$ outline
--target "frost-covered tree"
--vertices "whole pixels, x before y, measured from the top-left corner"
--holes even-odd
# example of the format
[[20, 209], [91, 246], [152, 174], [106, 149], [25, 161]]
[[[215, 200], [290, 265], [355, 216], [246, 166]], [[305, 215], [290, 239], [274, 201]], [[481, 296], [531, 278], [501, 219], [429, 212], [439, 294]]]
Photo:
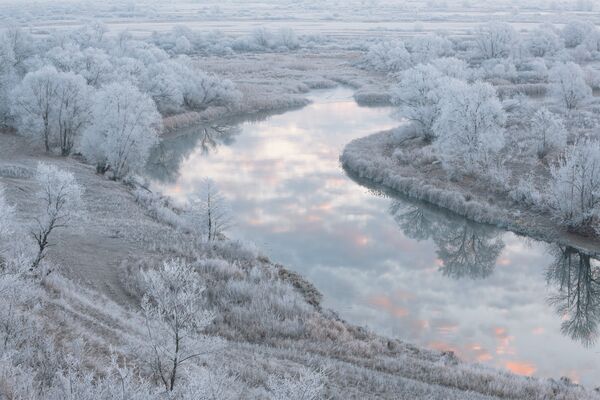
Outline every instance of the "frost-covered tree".
[[512, 26], [506, 23], [496, 22], [492, 22], [487, 24], [481, 25], [477, 28], [474, 37], [476, 55], [481, 58], [486, 59], [504, 58], [509, 56], [515, 47], [518, 40], [518, 35]]
[[84, 78], [71, 72], [60, 72], [50, 65], [37, 71], [27, 74], [21, 83], [13, 91], [14, 100], [13, 107], [13, 113], [17, 118], [19, 131], [42, 137], [47, 152], [56, 143], [60, 148], [62, 156], [70, 154], [76, 138], [82, 131], [89, 120], [89, 104], [90, 90]]
[[266, 49], [270, 48], [273, 44], [273, 40], [274, 40], [272, 32], [268, 29], [264, 27], [260, 27], [255, 29], [251, 33], [251, 39], [255, 45], [262, 49]]
[[203, 293], [205, 289], [201, 284], [199, 277], [191, 266], [181, 261], [174, 260], [165, 262], [159, 269], [151, 269], [143, 273], [143, 278], [147, 290], [142, 302], [142, 309], [145, 315], [149, 349], [147, 360], [156, 376], [168, 391], [173, 391], [181, 375], [182, 364], [215, 351], [220, 347], [221, 341], [204, 336], [201, 332], [214, 320], [214, 315], [203, 308]]
[[595, 28], [594, 24], [588, 21], [581, 21], [575, 20], [567, 23], [561, 32], [565, 47], [570, 48], [574, 48], [584, 43], [587, 37]]
[[440, 93], [439, 89], [443, 75], [439, 70], [431, 65], [426, 65], [420, 64], [415, 67], [402, 72], [400, 75], [400, 83], [391, 89], [391, 99], [393, 104], [399, 107], [399, 111], [402, 116], [414, 123], [419, 133], [423, 136], [426, 141], [432, 141], [435, 137], [433, 126], [439, 115], [440, 109]]
[[31, 234], [37, 245], [38, 249], [37, 254], [32, 264], [32, 269], [36, 269], [45, 257], [48, 249], [51, 245], [49, 241], [51, 234], [57, 229], [67, 227], [75, 216], [81, 212], [82, 204], [81, 198], [83, 191], [82, 187], [77, 183], [73, 174], [67, 171], [62, 170], [53, 165], [43, 163], [39, 163], [37, 169], [35, 178], [39, 187], [37, 194], [37, 198], [41, 205], [42, 211], [41, 215], [35, 219], [35, 223], [31, 229]]
[[176, 38], [174, 50], [177, 54], [189, 54], [191, 53], [193, 49], [192, 45], [189, 40], [186, 36], [180, 36]]
[[600, 145], [596, 142], [583, 141], [569, 148], [566, 152], [563, 159], [557, 164], [551, 167], [550, 204], [554, 211], [555, 217], [563, 224], [572, 230], [584, 230], [588, 228], [598, 214], [600, 202]]
[[78, 73], [84, 77], [89, 85], [98, 88], [104, 84], [108, 84], [115, 76], [114, 66], [110, 56], [102, 49], [92, 48], [88, 48], [82, 51], [81, 65], [79, 67]]
[[203, 110], [210, 106], [222, 106], [229, 107], [238, 103], [241, 99], [241, 94], [236, 88], [234, 83], [227, 79], [223, 79], [217, 76], [206, 73], [200, 70], [194, 70], [188, 66], [192, 61], [185, 57], [177, 60], [173, 67], [182, 83], [182, 92], [184, 104], [187, 108], [195, 110]]
[[190, 67], [192, 60], [187, 57], [180, 57], [174, 60], [168, 60], [149, 65], [139, 79], [139, 86], [141, 90], [149, 94], [155, 101], [160, 111], [168, 113], [177, 111], [183, 106], [195, 110], [202, 110], [210, 106], [231, 106], [239, 101], [241, 94], [230, 80], [223, 79], [200, 70], [195, 70]]
[[225, 198], [220, 192], [214, 181], [207, 179], [203, 183], [200, 192], [191, 200], [190, 209], [195, 221], [196, 229], [200, 235], [205, 236], [209, 242], [222, 238], [226, 230], [232, 226], [232, 217]]
[[468, 64], [463, 60], [452, 57], [446, 57], [433, 60], [430, 64], [434, 66], [439, 71], [445, 75], [449, 77], [457, 79], [470, 81], [473, 77], [473, 71], [469, 69]]
[[10, 114], [10, 108], [11, 104], [10, 97], [10, 93], [14, 88], [18, 82], [18, 75], [15, 66], [15, 58], [12, 46], [6, 41], [4, 37], [0, 35], [0, 124], [6, 124]]
[[588, 34], [584, 42], [584, 44], [589, 51], [595, 53], [596, 53], [600, 52], [600, 29], [596, 28], [595, 28]]
[[144, 166], [152, 146], [156, 144], [161, 123], [161, 118], [152, 99], [127, 82], [109, 84], [101, 89], [95, 97], [92, 107], [92, 118], [90, 126], [85, 130], [82, 140], [82, 152], [87, 159], [96, 163], [98, 171], [103, 173], [110, 170], [115, 179], [120, 179], [132, 172], [137, 171]]
[[581, 67], [574, 63], [570, 62], [568, 63], [558, 63], [551, 69], [549, 75], [551, 84], [550, 89], [551, 93], [562, 106], [569, 110], [576, 109], [590, 99], [592, 95], [592, 90], [585, 81], [585, 75]]
[[504, 143], [504, 130], [503, 126], [506, 120], [506, 116], [495, 90], [491, 85], [481, 82], [470, 84], [456, 80], [449, 80], [441, 87], [440, 116], [436, 121], [433, 130], [437, 138], [434, 145], [443, 163], [444, 167], [452, 173], [475, 173], [487, 169], [496, 158], [496, 154], [502, 147]]
[[26, 60], [30, 57], [34, 55], [36, 50], [35, 45], [36, 42], [29, 33], [17, 26], [13, 24], [7, 27], [0, 35], [0, 42], [3, 42], [11, 51], [13, 58], [13, 67], [22, 75], [26, 70]]
[[168, 60], [158, 63], [152, 64], [146, 68], [139, 80], [141, 90], [151, 96], [160, 111], [164, 113], [171, 113], [177, 111], [183, 103], [183, 87], [191, 83], [184, 77], [179, 75], [173, 67], [173, 62]]
[[92, 95], [92, 91], [82, 76], [69, 72], [60, 75], [56, 92], [56, 96], [53, 109], [53, 122], [58, 139], [62, 155], [69, 155], [74, 147], [76, 138], [80, 136], [90, 121], [90, 98]]
[[51, 147], [53, 108], [56, 98], [59, 86], [59, 73], [54, 67], [48, 66], [37, 71], [29, 73], [25, 76], [23, 80], [13, 91], [13, 104], [12, 111], [17, 117], [19, 124], [19, 130], [34, 135], [38, 135], [42, 137], [47, 152], [49, 152]]
[[370, 46], [364, 59], [366, 64], [374, 70], [382, 72], [398, 72], [406, 69], [412, 67], [412, 59], [410, 54], [406, 48], [404, 42], [398, 41], [383, 41]]
[[408, 43], [410, 50], [412, 61], [415, 64], [422, 63], [426, 63], [438, 58], [452, 55], [453, 51], [453, 46], [451, 41], [444, 37], [437, 35], [427, 35], [423, 36], [417, 36], [411, 39]]
[[562, 150], [566, 145], [567, 137], [568, 133], [561, 118], [550, 111], [547, 108], [543, 107], [535, 113], [531, 121], [531, 135], [534, 141], [536, 155], [541, 159], [545, 157], [551, 150]]
[[558, 35], [551, 29], [547, 27], [543, 27], [532, 31], [528, 36], [526, 42], [527, 49], [532, 56], [537, 57], [543, 57], [557, 53], [562, 48], [562, 44]]
[[90, 20], [92, 21], [87, 21], [78, 29], [72, 31], [69, 36], [81, 48], [88, 48], [93, 47], [98, 48], [102, 48], [109, 28], [104, 23], [98, 20]]

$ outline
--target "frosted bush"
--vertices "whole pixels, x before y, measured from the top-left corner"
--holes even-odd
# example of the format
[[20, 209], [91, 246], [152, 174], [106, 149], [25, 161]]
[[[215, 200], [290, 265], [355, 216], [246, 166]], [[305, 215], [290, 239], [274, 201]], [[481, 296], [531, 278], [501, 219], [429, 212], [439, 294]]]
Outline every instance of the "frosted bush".
[[371, 68], [377, 71], [394, 73], [404, 70], [412, 66], [412, 61], [411, 56], [405, 46], [404, 42], [399, 41], [393, 42], [383, 41], [370, 46], [364, 58], [364, 62]]
[[308, 370], [304, 368], [299, 372], [298, 376], [293, 376], [287, 375], [278, 377], [274, 376], [270, 377], [267, 384], [270, 394], [271, 400], [319, 400], [324, 398], [325, 390], [325, 374], [322, 372], [316, 372]]
[[531, 121], [531, 134], [534, 140], [535, 152], [540, 159], [545, 157], [550, 151], [562, 150], [566, 145], [568, 132], [566, 130], [562, 119], [551, 112], [546, 108], [542, 108], [536, 112]]
[[541, 27], [531, 32], [526, 39], [526, 45], [531, 55], [535, 57], [540, 57], [551, 56], [560, 50], [562, 46], [560, 38], [552, 29], [552, 27]]
[[432, 65], [442, 73], [447, 76], [453, 78], [470, 81], [473, 77], [473, 72], [465, 61], [457, 58], [452, 57], [436, 58], [430, 64]]
[[596, 142], [584, 141], [567, 149], [563, 160], [551, 167], [551, 173], [552, 177], [551, 181], [549, 202], [554, 211], [555, 218], [571, 229], [580, 230], [586, 230], [598, 215], [600, 200], [600, 145]]
[[89, 99], [91, 91], [83, 77], [70, 72], [60, 72], [51, 66], [46, 66], [39, 70], [28, 73], [23, 80], [12, 92], [13, 102], [12, 111], [18, 122], [18, 127], [21, 132], [34, 135], [41, 138], [47, 151], [58, 144], [62, 155], [69, 155], [75, 144], [75, 141], [89, 122]]
[[575, 20], [567, 23], [562, 30], [561, 33], [564, 43], [567, 48], [574, 48], [584, 43], [588, 35], [596, 29], [593, 23], [586, 21], [581, 21]]
[[511, 199], [520, 204], [531, 206], [539, 206], [543, 205], [544, 201], [543, 196], [537, 188], [535, 184], [535, 178], [533, 174], [529, 174], [524, 177], [519, 179], [513, 189], [509, 191], [509, 195]]
[[552, 95], [562, 106], [568, 110], [575, 109], [589, 101], [592, 96], [592, 91], [585, 80], [584, 72], [579, 65], [571, 62], [567, 63], [558, 63], [550, 70], [550, 90]]

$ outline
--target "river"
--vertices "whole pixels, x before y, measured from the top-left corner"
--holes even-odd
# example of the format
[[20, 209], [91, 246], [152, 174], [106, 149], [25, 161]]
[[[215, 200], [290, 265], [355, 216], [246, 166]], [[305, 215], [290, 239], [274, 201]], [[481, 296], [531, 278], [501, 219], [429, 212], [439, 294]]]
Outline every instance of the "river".
[[273, 260], [301, 273], [324, 294], [324, 305], [352, 323], [429, 348], [454, 351], [464, 361], [478, 362], [524, 375], [558, 378], [564, 376], [590, 387], [600, 386], [600, 347], [594, 340], [600, 320], [600, 263], [571, 249], [534, 241], [490, 227], [476, 224], [424, 204], [365, 188], [347, 176], [337, 160], [345, 144], [353, 139], [399, 125], [388, 108], [360, 108], [353, 100], [350, 88], [311, 92], [312, 104], [304, 108], [252, 121], [242, 121], [224, 129], [199, 126], [186, 129], [164, 140], [154, 152], [149, 167], [153, 188], [183, 202], [196, 192], [206, 177], [214, 179], [233, 210], [236, 225], [229, 231], [230, 236], [252, 242]]

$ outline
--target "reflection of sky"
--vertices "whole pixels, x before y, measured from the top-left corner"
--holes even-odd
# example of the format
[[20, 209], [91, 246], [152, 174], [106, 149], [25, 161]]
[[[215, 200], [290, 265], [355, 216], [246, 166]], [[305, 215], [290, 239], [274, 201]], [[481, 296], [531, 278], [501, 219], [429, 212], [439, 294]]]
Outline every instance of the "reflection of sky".
[[167, 184], [155, 183], [155, 187], [181, 201], [196, 190], [204, 177], [214, 178], [235, 211], [237, 225], [231, 234], [236, 237], [251, 239], [273, 259], [301, 272], [323, 292], [325, 304], [350, 321], [370, 327], [378, 332], [441, 350], [453, 350], [463, 359], [505, 368], [519, 374], [556, 377], [565, 376], [588, 385], [598, 385], [599, 360], [598, 347], [588, 349], [560, 334], [560, 318], [546, 302], [548, 292], [543, 272], [552, 259], [540, 243], [528, 243], [513, 234], [503, 234], [504, 247], [491, 276], [485, 279], [450, 279], [438, 271], [443, 262], [437, 258], [436, 247], [432, 240], [415, 241], [406, 237], [388, 212], [391, 200], [374, 195], [345, 176], [338, 162], [338, 157], [344, 145], [352, 139], [394, 126], [396, 122], [389, 117], [390, 109], [359, 108], [351, 99], [349, 90], [338, 89], [314, 94], [315, 103], [303, 109], [272, 117], [266, 121], [243, 124], [241, 132], [229, 146], [221, 146], [209, 156], [196, 149], [183, 158], [175, 181]]

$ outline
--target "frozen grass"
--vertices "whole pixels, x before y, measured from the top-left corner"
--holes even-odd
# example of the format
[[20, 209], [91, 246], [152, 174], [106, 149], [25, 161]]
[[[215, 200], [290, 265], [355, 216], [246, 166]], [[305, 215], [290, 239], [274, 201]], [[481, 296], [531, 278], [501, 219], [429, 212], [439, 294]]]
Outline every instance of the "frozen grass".
[[18, 179], [27, 179], [32, 178], [34, 174], [32, 170], [26, 167], [19, 165], [0, 165], [0, 177]]

